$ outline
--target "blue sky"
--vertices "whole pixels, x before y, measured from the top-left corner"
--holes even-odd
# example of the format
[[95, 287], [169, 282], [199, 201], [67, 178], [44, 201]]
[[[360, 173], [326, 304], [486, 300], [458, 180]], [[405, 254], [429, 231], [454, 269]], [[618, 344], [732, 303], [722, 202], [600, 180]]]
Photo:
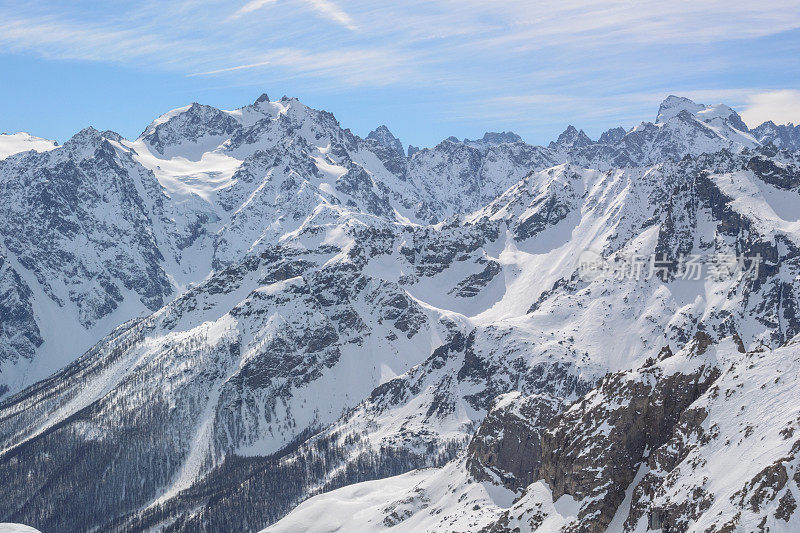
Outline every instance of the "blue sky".
[[596, 138], [605, 128], [654, 119], [659, 102], [669, 94], [685, 95], [703, 103], [726, 103], [738, 109], [751, 127], [765, 120], [800, 123], [800, 2], [780, 0], [767, 2], [711, 1], [525, 1], [421, 0], [384, 2], [353, 0], [117, 1], [32, 1], [24, 4], [2, 0], [0, 10], [0, 132], [25, 131], [62, 142], [86, 125], [113, 130], [134, 139], [152, 119], [168, 110], [195, 101], [231, 110], [251, 102], [264, 91], [273, 99], [284, 95], [297, 96], [306, 104], [334, 112], [342, 125], [363, 136], [383, 122], [406, 144], [429, 146], [451, 135], [474, 138], [486, 131], [514, 130], [531, 143], [547, 143], [571, 123]]

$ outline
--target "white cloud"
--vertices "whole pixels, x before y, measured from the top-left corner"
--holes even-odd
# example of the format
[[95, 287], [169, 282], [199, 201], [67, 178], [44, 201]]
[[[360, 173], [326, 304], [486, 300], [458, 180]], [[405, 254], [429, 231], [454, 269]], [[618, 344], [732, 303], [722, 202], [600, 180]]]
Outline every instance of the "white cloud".
[[[356, 27], [351, 16], [330, 0], [298, 0], [309, 7], [320, 16], [343, 26], [354, 31]], [[277, 0], [251, 0], [234, 13], [230, 18], [233, 19], [238, 19], [245, 15], [259, 10], [267, 6], [275, 4]]]
[[783, 124], [791, 122], [795, 124], [800, 124], [800, 90], [794, 90], [786, 89], [754, 94], [750, 96], [744, 109], [741, 113], [742, 118], [749, 127], [755, 127], [766, 121], [771, 120], [777, 124]]
[[353, 30], [357, 29], [351, 17], [336, 4], [329, 0], [305, 0], [307, 4], [323, 17], [333, 21], [349, 29]]
[[234, 14], [230, 17], [234, 19], [239, 18], [244, 15], [258, 10], [268, 5], [273, 4], [277, 1], [275, 0], [251, 0], [234, 13]]

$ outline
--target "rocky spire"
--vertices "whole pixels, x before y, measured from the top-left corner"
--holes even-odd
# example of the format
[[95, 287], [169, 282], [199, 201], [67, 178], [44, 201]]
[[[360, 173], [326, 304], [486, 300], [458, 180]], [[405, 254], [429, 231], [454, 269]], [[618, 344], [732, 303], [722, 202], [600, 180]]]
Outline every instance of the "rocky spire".
[[401, 141], [394, 136], [386, 125], [382, 125], [377, 128], [368, 134], [367, 139], [372, 140], [383, 146], [392, 150], [404, 156], [404, 150]]

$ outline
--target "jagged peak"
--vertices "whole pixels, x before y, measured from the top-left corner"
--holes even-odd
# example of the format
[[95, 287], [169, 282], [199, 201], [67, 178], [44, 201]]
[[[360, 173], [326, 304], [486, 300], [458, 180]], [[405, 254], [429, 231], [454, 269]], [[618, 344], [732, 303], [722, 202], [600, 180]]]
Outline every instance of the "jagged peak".
[[385, 136], [390, 136], [391, 138], [395, 138], [394, 136], [386, 125], [380, 125], [374, 130], [369, 134], [375, 134]]
[[140, 136], [140, 138], [153, 133], [159, 126], [168, 122], [172, 119], [190, 110], [194, 106], [200, 104], [194, 103], [173, 109], [159, 116], [148, 125]]
[[111, 149], [107, 142], [112, 141], [119, 142], [123, 140], [122, 136], [111, 130], [106, 130], [101, 132], [92, 126], [89, 126], [79, 131], [64, 143], [63, 147], [69, 151], [78, 154], [82, 154], [80, 158], [89, 157], [99, 147], [104, 146], [109, 149]]
[[783, 124], [777, 124], [772, 120], [768, 120], [757, 126], [750, 131], [761, 131], [768, 128], [776, 130], [788, 129], [789, 130], [797, 128], [800, 128], [800, 125], [796, 125], [792, 122], [787, 122]]
[[367, 139], [377, 143], [396, 152], [401, 155], [405, 155], [402, 143], [397, 137], [395, 137], [386, 125], [381, 125], [367, 135]]
[[102, 138], [119, 142], [123, 140], [122, 136], [116, 132], [112, 130], [106, 130], [101, 133]]
[[139, 137], [161, 154], [167, 145], [177, 144], [185, 140], [190, 140], [194, 141], [206, 135], [216, 135], [229, 134], [237, 127], [239, 120], [232, 112], [222, 110], [209, 105], [194, 102], [188, 105], [174, 109], [162, 115], [149, 124]]
[[589, 145], [594, 143], [583, 130], [579, 130], [572, 125], [569, 125], [559, 136], [555, 142], [551, 142], [549, 146], [552, 149], [563, 149], [578, 148]]
[[771, 120], [767, 120], [755, 128], [752, 129], [757, 130], [762, 130], [766, 128], [777, 128], [778, 126], [775, 122]]
[[786, 124], [777, 124], [771, 120], [769, 120], [750, 130], [750, 133], [761, 143], [766, 146], [771, 145], [777, 148], [800, 149], [800, 126], [796, 126], [790, 122]]
[[187, 105], [173, 109], [163, 114], [150, 123], [150, 127], [155, 127], [164, 123], [176, 117], [187, 113], [191, 114], [208, 113], [216, 114], [217, 113], [223, 113], [223, 111], [210, 105], [193, 102]]
[[263, 93], [255, 100], [254, 104], [264, 103], [270, 101], [268, 96], [267, 93]]
[[73, 134], [73, 138], [78, 137], [82, 137], [90, 135], [97, 135], [100, 133], [97, 129], [90, 125], [85, 127], [78, 132], [74, 135]]
[[66, 146], [82, 145], [87, 143], [99, 141], [102, 137], [102, 133], [92, 126], [87, 126], [76, 133], [68, 140], [63, 144]]
[[[334, 118], [334, 115], [327, 111], [313, 108], [305, 104], [296, 97], [292, 97], [284, 95], [278, 102], [279, 108], [283, 108], [281, 112], [283, 114], [289, 112], [297, 114], [298, 113], [302, 114], [306, 113], [314, 115], [327, 115]], [[276, 102], [270, 102], [273, 104]]]

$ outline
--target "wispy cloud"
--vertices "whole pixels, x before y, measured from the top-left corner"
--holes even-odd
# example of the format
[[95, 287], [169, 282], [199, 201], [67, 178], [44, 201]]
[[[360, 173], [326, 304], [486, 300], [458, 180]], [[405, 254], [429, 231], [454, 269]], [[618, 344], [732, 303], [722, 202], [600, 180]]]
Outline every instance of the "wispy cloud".
[[[167, 58], [175, 57], [176, 49], [173, 42], [154, 33], [129, 29], [66, 23], [50, 17], [30, 19], [17, 19], [7, 16], [0, 24], [0, 44], [5, 51], [35, 51], [44, 57], [54, 59], [77, 59], [93, 61], [103, 61], [116, 60], [120, 62], [135, 61], [151, 54], [162, 54]], [[183, 47], [190, 46], [201, 52], [206, 48], [203, 42], [182, 42]]]
[[400, 82], [411, 73], [406, 59], [390, 50], [377, 48], [371, 49], [350, 48], [331, 51], [313, 52], [288, 48], [271, 51], [267, 56], [274, 65], [283, 67], [301, 73], [312, 73], [329, 77], [337, 77], [354, 86], [370, 83], [381, 85]]
[[[355, 30], [356, 27], [351, 16], [337, 5], [330, 0], [296, 0], [297, 3], [306, 5], [323, 18], [334, 22], [351, 30]], [[255, 12], [271, 5], [275, 4], [278, 0], [251, 0], [231, 15], [232, 20], [238, 19], [247, 14]]]
[[355, 30], [356, 27], [351, 16], [330, 0], [305, 0], [307, 4], [323, 17], [333, 21], [351, 30]]
[[225, 73], [239, 70], [254, 69], [252, 68], [262, 67], [270, 64], [270, 61], [263, 61], [260, 62], [230, 67], [208, 71], [188, 74], [187, 77], [207, 76]]
[[351, 48], [343, 50], [316, 52], [289, 48], [279, 48], [260, 55], [262, 61], [219, 69], [189, 74], [190, 77], [207, 76], [216, 76], [234, 71], [255, 69], [269, 66], [286, 71], [289, 75], [298, 76], [310, 74], [327, 78], [334, 78], [350, 86], [361, 86], [365, 85], [376, 86], [387, 85], [401, 81], [411, 75], [408, 63], [400, 56], [388, 50]]
[[274, 4], [277, 0], [251, 0], [239, 9], [232, 14], [231, 19], [236, 19], [241, 17], [249, 13], [259, 10], [268, 5]]

